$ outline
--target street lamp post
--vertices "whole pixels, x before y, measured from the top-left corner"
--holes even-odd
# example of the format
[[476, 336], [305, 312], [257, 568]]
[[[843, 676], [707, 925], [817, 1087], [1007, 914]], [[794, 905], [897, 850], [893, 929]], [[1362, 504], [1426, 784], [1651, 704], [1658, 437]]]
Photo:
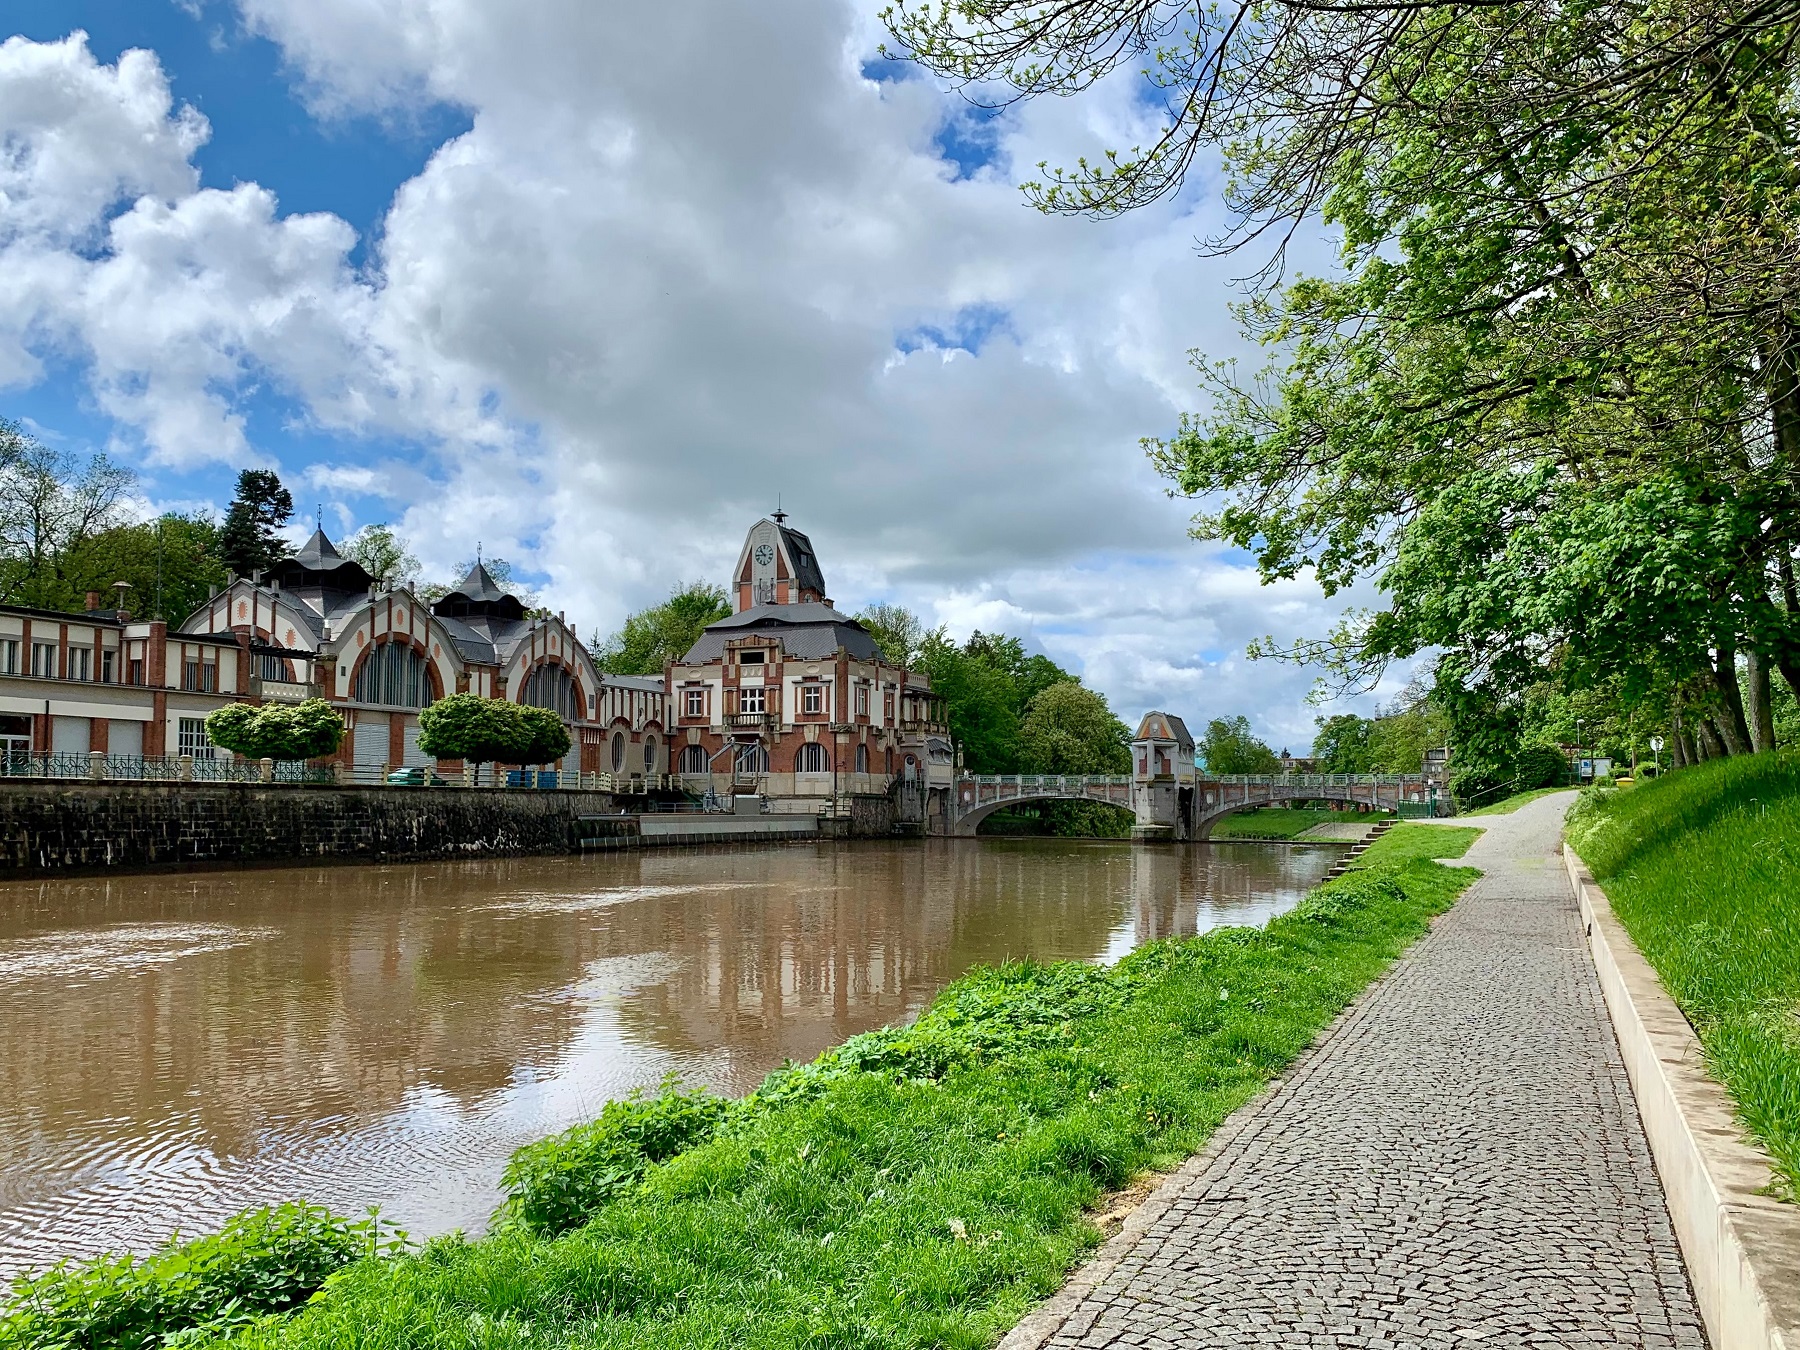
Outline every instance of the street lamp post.
[[1662, 736], [1652, 736], [1649, 741], [1656, 760], [1657, 769], [1660, 776], [1662, 769], [1660, 762], [1660, 754], [1665, 742]]

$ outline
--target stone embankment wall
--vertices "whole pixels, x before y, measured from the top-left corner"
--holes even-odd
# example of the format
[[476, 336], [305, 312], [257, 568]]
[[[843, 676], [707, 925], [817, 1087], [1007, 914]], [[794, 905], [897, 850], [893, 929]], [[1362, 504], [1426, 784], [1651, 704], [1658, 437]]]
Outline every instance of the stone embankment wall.
[[577, 847], [580, 817], [618, 812], [617, 798], [602, 792], [513, 792], [457, 788], [418, 789], [175, 783], [83, 784], [0, 782], [0, 875], [17, 877], [76, 870], [331, 860], [388, 861], [567, 852]]

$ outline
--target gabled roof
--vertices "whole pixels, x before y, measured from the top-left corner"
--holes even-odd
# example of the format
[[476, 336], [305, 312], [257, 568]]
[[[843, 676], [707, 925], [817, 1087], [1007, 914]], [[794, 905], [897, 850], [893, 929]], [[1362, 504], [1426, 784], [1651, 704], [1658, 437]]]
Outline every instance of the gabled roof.
[[826, 593], [825, 583], [817, 557], [807, 536], [799, 531], [778, 523], [777, 527], [794, 569], [794, 579], [801, 589], [814, 591], [822, 596]]

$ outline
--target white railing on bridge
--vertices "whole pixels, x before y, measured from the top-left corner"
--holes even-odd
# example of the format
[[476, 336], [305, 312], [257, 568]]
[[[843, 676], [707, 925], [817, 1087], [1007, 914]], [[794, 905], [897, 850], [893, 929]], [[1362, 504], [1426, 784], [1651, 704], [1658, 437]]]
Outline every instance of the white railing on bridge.
[[958, 781], [965, 784], [1030, 788], [1034, 790], [1058, 790], [1079, 791], [1087, 787], [1129, 786], [1133, 780], [1129, 775], [964, 775]]

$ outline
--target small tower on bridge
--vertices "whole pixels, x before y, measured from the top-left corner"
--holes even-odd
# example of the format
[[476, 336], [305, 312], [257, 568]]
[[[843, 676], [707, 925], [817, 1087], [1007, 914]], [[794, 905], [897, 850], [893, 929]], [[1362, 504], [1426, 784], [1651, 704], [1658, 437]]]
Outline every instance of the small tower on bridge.
[[1180, 717], [1154, 710], [1143, 717], [1131, 746], [1133, 761], [1132, 805], [1134, 814], [1133, 839], [1182, 841], [1191, 837], [1195, 775], [1195, 742]]

